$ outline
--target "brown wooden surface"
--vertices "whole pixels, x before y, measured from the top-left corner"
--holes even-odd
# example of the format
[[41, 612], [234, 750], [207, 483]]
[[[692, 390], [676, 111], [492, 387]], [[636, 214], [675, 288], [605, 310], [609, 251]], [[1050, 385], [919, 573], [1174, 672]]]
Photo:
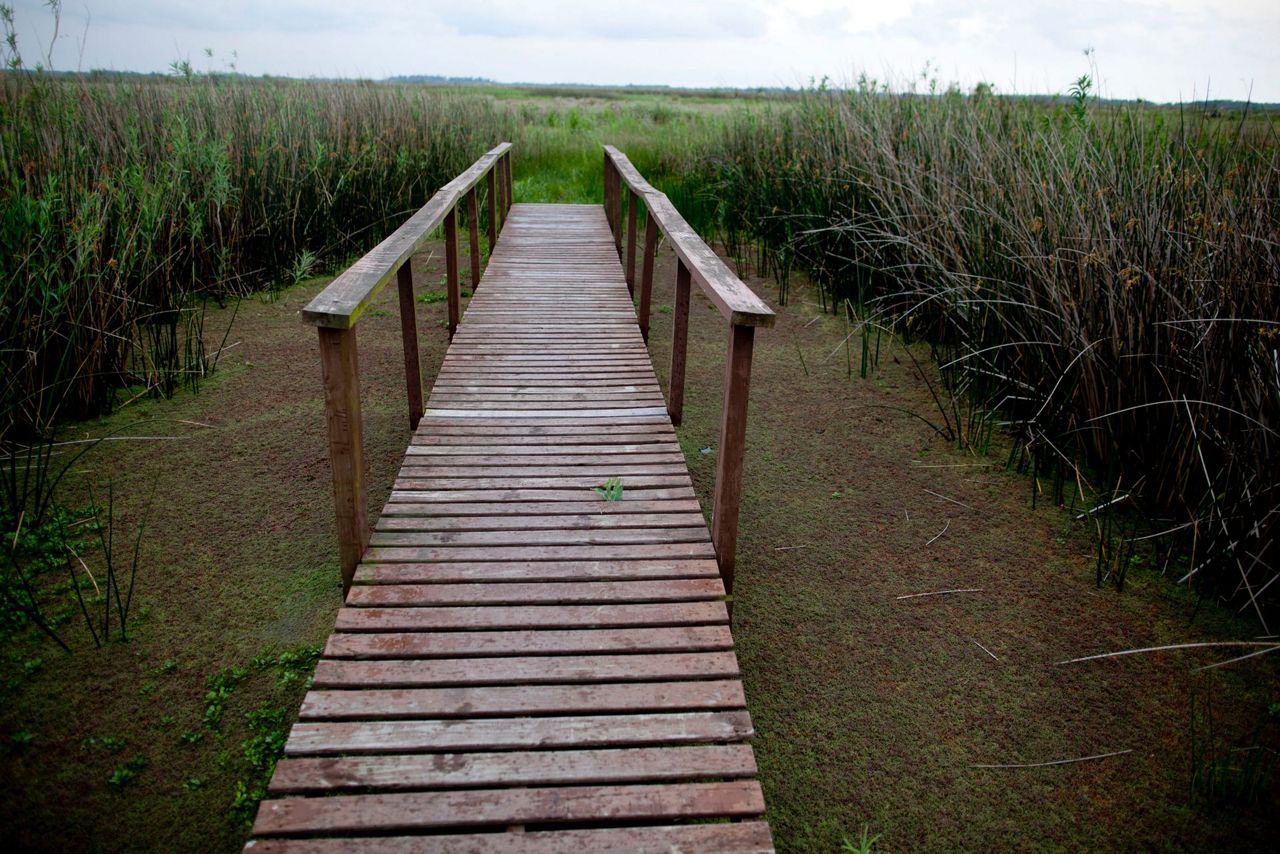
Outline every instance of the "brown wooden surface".
[[712, 536], [720, 566], [726, 592], [732, 595], [736, 562], [737, 529], [741, 494], [749, 386], [754, 333], [754, 327], [732, 326], [729, 333], [725, 386], [721, 425], [721, 443], [717, 463], [714, 493]]
[[[753, 734], [732, 639], [716, 553], [636, 320], [616, 244], [601, 206], [514, 205], [445, 358], [387, 504], [364, 553], [254, 827], [254, 849], [295, 850], [626, 851], [772, 851], [759, 785], [749, 741]], [[501, 217], [510, 196], [509, 160], [504, 156], [493, 169], [496, 213]], [[354, 375], [354, 341], [348, 353], [339, 347], [325, 364]], [[596, 490], [612, 477], [622, 478], [622, 500], [608, 502]], [[630, 225], [615, 207], [617, 232]], [[610, 203], [623, 201], [617, 182]]]
[[318, 330], [326, 418], [334, 492], [340, 565], [344, 592], [350, 588], [356, 568], [367, 543], [368, 529], [356, 335], [355, 329], [333, 329], [321, 326]]
[[355, 837], [332, 839], [299, 839], [275, 838], [256, 841], [252, 850], [258, 854], [296, 854], [301, 851], [322, 854], [353, 854], [357, 852], [378, 851], [390, 854], [523, 854], [562, 854], [566, 852], [604, 852], [611, 854], [671, 854], [675, 852], [697, 852], [703, 854], [765, 854], [774, 850], [768, 825], [758, 821], [744, 821], [735, 823], [611, 828], [605, 829], [457, 834], [405, 837]]
[[667, 411], [673, 424], [680, 425], [682, 417], [687, 349], [687, 336], [690, 300], [690, 271], [681, 260], [677, 264], [677, 275], [675, 289], [675, 303], [673, 315], [672, 349], [670, 367]]
[[473, 291], [477, 288], [481, 277], [481, 260], [479, 230], [479, 209], [476, 186], [472, 186], [467, 194], [467, 215], [469, 234], [470, 283]]
[[417, 333], [415, 299], [411, 264], [403, 264], [397, 273], [398, 287], [398, 302], [401, 324], [410, 430], [415, 430], [424, 412], [421, 372]]

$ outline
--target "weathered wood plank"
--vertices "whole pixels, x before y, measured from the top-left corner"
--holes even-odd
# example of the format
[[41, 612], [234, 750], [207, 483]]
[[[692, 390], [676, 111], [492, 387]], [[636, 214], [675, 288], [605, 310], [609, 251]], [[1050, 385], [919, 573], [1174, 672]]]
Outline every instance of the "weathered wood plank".
[[749, 715], [743, 710], [734, 711], [506, 718], [345, 722], [300, 722], [294, 725], [285, 748], [286, 756], [413, 753], [441, 751], [577, 748], [748, 742], [754, 733]]
[[729, 618], [723, 602], [683, 603], [540, 606], [345, 608], [338, 612], [336, 631], [365, 632], [388, 632], [457, 629], [471, 630], [502, 629], [611, 628], [726, 624]]
[[650, 559], [643, 560], [513, 561], [462, 561], [438, 563], [402, 563], [380, 564], [365, 562], [358, 567], [355, 579], [355, 585], [392, 584], [459, 584], [472, 583], [499, 584], [503, 583], [621, 581], [694, 578], [719, 578], [719, 570], [715, 559]]
[[584, 604], [601, 602], [630, 603], [690, 601], [716, 599], [725, 596], [724, 587], [718, 579], [665, 579], [661, 580], [619, 581], [510, 583], [494, 582], [479, 583], [379, 584], [354, 588], [347, 596], [347, 605], [379, 607], [447, 605]]
[[434, 658], [461, 656], [479, 657], [529, 655], [586, 655], [616, 652], [646, 653], [727, 650], [732, 648], [733, 641], [727, 626], [722, 625], [652, 628], [436, 632], [336, 633], [329, 638], [324, 654], [331, 658], [381, 659]]
[[754, 781], [735, 781], [720, 783], [684, 783], [665, 785], [564, 787], [403, 793], [284, 799], [262, 802], [254, 826], [254, 835], [263, 836], [402, 831], [463, 826], [484, 823], [502, 825], [557, 822], [684, 819], [704, 817], [754, 817], [762, 814], [765, 806], [759, 784]]
[[446, 687], [476, 685], [541, 685], [602, 682], [657, 681], [680, 679], [729, 679], [739, 675], [736, 658], [732, 652], [554, 657], [510, 657], [418, 660], [352, 661], [324, 659], [319, 662], [314, 677], [313, 688], [324, 689]]
[[545, 831], [521, 833], [498, 832], [466, 835], [447, 834], [426, 836], [317, 839], [297, 839], [279, 838], [250, 841], [245, 850], [260, 854], [297, 854], [302, 851], [320, 854], [353, 854], [375, 850], [395, 854], [538, 854], [559, 854], [570, 851], [639, 854], [671, 854], [675, 852], [698, 852], [702, 854], [772, 854], [774, 849], [768, 825], [763, 822], [745, 822], [689, 825], [629, 827], [585, 830]]
[[393, 791], [450, 788], [571, 785], [677, 781], [695, 779], [752, 777], [756, 774], [756, 764], [749, 744], [558, 751], [540, 751], [306, 758], [287, 758], [278, 763], [268, 788], [272, 795], [315, 794], [366, 789]]

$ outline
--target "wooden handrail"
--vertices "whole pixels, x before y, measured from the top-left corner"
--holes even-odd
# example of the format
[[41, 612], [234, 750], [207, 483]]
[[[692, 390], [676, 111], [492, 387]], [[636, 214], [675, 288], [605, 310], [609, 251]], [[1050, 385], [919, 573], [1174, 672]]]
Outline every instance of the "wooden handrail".
[[382, 287], [386, 285], [400, 267], [444, 221], [448, 213], [454, 210], [460, 200], [498, 163], [503, 181], [498, 194], [503, 200], [501, 215], [506, 216], [509, 175], [499, 162], [507, 157], [512, 144], [504, 142], [484, 155], [465, 171], [435, 193], [429, 201], [394, 232], [340, 275], [301, 311], [305, 320], [318, 326], [343, 329], [352, 327]]
[[464, 199], [469, 223], [471, 288], [478, 286], [480, 271], [477, 184], [487, 179], [490, 254], [508, 213], [513, 195], [510, 161], [511, 144], [504, 142], [478, 159], [472, 166], [444, 186], [404, 224], [340, 275], [302, 310], [303, 320], [318, 326], [322, 372], [344, 595], [348, 591], [368, 541], [367, 508], [356, 338], [356, 323], [381, 289], [395, 276], [398, 283], [410, 430], [416, 429], [424, 411], [410, 258], [441, 224], [445, 229], [449, 334], [451, 339], [461, 317], [457, 232], [458, 207]]
[[[624, 259], [627, 284], [634, 289], [637, 246], [637, 209], [642, 200], [645, 208], [645, 231], [639, 287], [638, 321], [643, 337], [648, 340], [652, 282], [658, 230], [663, 233], [677, 255], [677, 268], [668, 405], [672, 423], [679, 426], [682, 416], [691, 281], [696, 283], [730, 324], [719, 451], [713, 499], [712, 538], [732, 614], [732, 601], [751, 362], [755, 328], [773, 326], [776, 314], [739, 279], [689, 225], [665, 195], [651, 186], [619, 150], [607, 144], [604, 148], [604, 206], [619, 254]], [[622, 245], [625, 228], [626, 248]], [[624, 199], [627, 212], [624, 223]]]

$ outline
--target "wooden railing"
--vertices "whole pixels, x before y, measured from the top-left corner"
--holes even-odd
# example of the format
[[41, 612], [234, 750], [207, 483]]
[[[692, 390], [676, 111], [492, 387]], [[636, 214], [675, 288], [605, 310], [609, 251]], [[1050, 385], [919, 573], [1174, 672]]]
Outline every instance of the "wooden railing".
[[[775, 313], [732, 272], [686, 222], [665, 195], [648, 184], [623, 153], [611, 146], [604, 146], [604, 207], [620, 257], [624, 260], [627, 285], [635, 299], [638, 208], [642, 202], [646, 216], [639, 286], [638, 321], [644, 340], [648, 340], [652, 284], [658, 232], [662, 231], [677, 257], [677, 267], [668, 404], [668, 411], [675, 426], [681, 423], [683, 404], [691, 280], [696, 282], [729, 324], [725, 387], [713, 503], [712, 538], [726, 592], [732, 597], [736, 560], [736, 549], [754, 328], [774, 325]], [[624, 250], [624, 205], [626, 214]]]
[[474, 289], [481, 276], [477, 184], [487, 180], [488, 241], [491, 252], [512, 201], [511, 143], [501, 143], [433, 195], [429, 202], [382, 242], [340, 275], [302, 310], [303, 318], [318, 327], [320, 353], [344, 593], [348, 590], [368, 540], [367, 505], [355, 324], [381, 289], [395, 276], [398, 286], [410, 428], [415, 430], [424, 412], [422, 384], [416, 325], [414, 287], [409, 259], [439, 226], [445, 226], [449, 334], [451, 339], [460, 321], [461, 305], [458, 265], [457, 209], [464, 197], [467, 203], [471, 282]]

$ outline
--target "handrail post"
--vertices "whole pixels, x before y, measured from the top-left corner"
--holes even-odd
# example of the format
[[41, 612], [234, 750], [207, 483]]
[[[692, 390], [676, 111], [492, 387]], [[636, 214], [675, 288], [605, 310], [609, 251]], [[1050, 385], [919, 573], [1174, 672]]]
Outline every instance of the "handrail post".
[[730, 327], [720, 442], [714, 491], [712, 537], [726, 594], [730, 597], [728, 606], [731, 617], [739, 514], [742, 489], [742, 477], [754, 330], [752, 326], [734, 324]]
[[683, 260], [679, 260], [677, 270], [675, 304], [673, 322], [672, 345], [668, 402], [668, 412], [674, 426], [680, 426], [682, 417], [687, 347], [688, 315], [689, 315], [691, 274]]
[[637, 228], [637, 193], [630, 189], [628, 198], [627, 237], [627, 250], [625, 274], [625, 278], [629, 291], [630, 296], [634, 299], [635, 293], [636, 232]]
[[355, 328], [338, 329], [319, 326], [318, 330], [331, 466], [333, 478], [340, 561], [344, 598], [352, 583], [355, 571], [367, 544], [367, 516], [356, 337]]
[[472, 186], [467, 195], [468, 210], [467, 214], [469, 229], [469, 247], [471, 284], [473, 293], [477, 290], [481, 275], [480, 245], [478, 215], [478, 204], [476, 188]]
[[458, 257], [458, 245], [455, 206], [449, 210], [444, 219], [445, 232], [448, 316], [449, 336], [451, 341], [460, 322], [460, 303]]
[[614, 227], [612, 216], [612, 207], [611, 200], [612, 196], [613, 164], [611, 159], [606, 149], [604, 156], [602, 190], [604, 211], [608, 225], [612, 234]]
[[406, 260], [397, 271], [397, 278], [402, 337], [403, 344], [410, 430], [416, 430], [424, 411], [419, 349], [417, 336], [415, 302], [411, 260]]
[[490, 257], [492, 255], [497, 239], [497, 212], [495, 178], [495, 168], [491, 166], [486, 175], [487, 191], [488, 235], [488, 242]]
[[623, 198], [621, 174], [615, 176], [615, 187], [613, 200], [614, 208], [614, 240], [615, 248], [620, 259], [622, 258], [623, 216]]
[[499, 232], [502, 224], [505, 224], [507, 213], [506, 188], [506, 183], [502, 168], [503, 158], [500, 157], [492, 168], [496, 174], [497, 190], [497, 205], [500, 219]]
[[644, 250], [642, 265], [638, 314], [638, 322], [643, 339], [647, 344], [649, 337], [650, 312], [653, 276], [655, 261], [657, 238], [657, 224], [646, 202], [646, 220]]
[[510, 149], [501, 158], [503, 176], [505, 183], [505, 200], [506, 206], [504, 212], [504, 223], [508, 214], [513, 203], [513, 179]]

